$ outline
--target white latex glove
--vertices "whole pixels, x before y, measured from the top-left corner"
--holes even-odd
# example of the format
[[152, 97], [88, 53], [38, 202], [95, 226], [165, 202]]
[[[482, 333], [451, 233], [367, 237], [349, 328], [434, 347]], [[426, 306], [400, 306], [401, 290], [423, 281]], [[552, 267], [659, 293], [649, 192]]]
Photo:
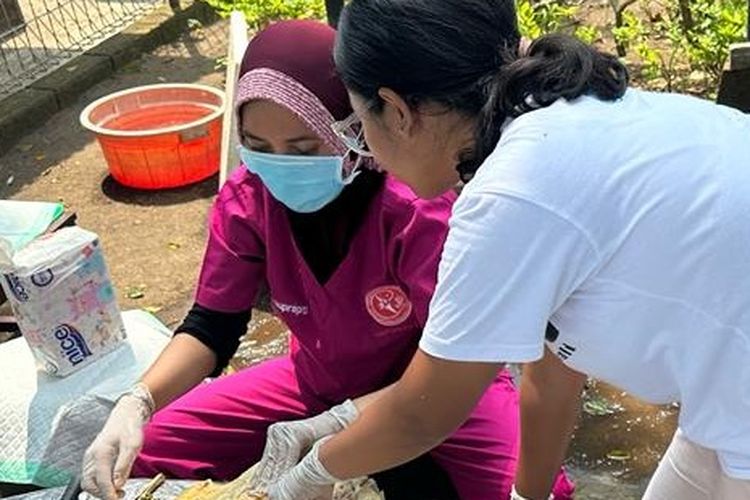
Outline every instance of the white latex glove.
[[357, 419], [359, 413], [355, 405], [350, 399], [314, 417], [302, 420], [276, 423], [270, 426], [268, 430], [266, 443], [261, 460], [258, 464], [253, 479], [253, 490], [262, 493], [271, 482], [278, 480], [280, 476], [296, 465], [305, 452], [317, 441], [324, 437], [329, 436], [341, 431]]
[[330, 493], [333, 485], [339, 480], [328, 472], [319, 459], [319, 450], [322, 444], [333, 436], [328, 436], [316, 442], [310, 452], [295, 466], [267, 487], [268, 500], [311, 500], [320, 498]]
[[98, 498], [109, 500], [117, 499], [121, 496], [120, 492], [128, 478], [135, 459], [143, 443], [143, 429], [153, 413], [155, 407], [152, 396], [145, 384], [137, 384], [131, 391], [119, 398], [102, 430], [84, 454], [81, 486], [83, 490]]

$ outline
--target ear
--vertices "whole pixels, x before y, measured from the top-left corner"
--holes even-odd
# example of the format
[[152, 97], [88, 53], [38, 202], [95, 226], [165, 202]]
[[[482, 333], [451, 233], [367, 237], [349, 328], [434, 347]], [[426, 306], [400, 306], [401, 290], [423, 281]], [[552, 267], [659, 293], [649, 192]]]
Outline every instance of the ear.
[[378, 90], [378, 95], [384, 102], [384, 106], [382, 114], [384, 122], [389, 129], [395, 133], [407, 137], [411, 134], [418, 117], [416, 111], [410, 107], [406, 101], [401, 96], [391, 89], [383, 87]]

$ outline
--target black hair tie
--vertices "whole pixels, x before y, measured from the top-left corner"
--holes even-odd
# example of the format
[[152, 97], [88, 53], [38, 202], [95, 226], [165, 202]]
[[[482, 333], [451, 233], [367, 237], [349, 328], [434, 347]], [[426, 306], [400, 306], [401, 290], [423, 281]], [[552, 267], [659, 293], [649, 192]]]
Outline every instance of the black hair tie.
[[513, 107], [513, 116], [517, 117], [525, 113], [538, 109], [542, 107], [538, 102], [533, 94], [530, 93], [525, 95], [521, 103], [517, 104]]

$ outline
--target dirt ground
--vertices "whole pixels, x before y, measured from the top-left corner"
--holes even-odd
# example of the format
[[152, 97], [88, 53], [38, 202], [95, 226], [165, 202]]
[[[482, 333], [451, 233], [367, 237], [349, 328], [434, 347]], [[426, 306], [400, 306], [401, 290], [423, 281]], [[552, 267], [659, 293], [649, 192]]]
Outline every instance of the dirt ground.
[[95, 232], [100, 236], [122, 310], [149, 307], [167, 324], [173, 325], [190, 305], [192, 290], [199, 268], [205, 236], [205, 218], [218, 186], [218, 176], [195, 185], [175, 190], [154, 192], [136, 191], [120, 186], [108, 174], [107, 166], [99, 146], [91, 135], [79, 125], [78, 118], [83, 108], [95, 99], [113, 92], [139, 85], [168, 82], [199, 83], [223, 87], [223, 71], [215, 61], [226, 53], [227, 23], [220, 22], [208, 27], [193, 30], [175, 43], [163, 46], [130, 64], [108, 79], [86, 91], [75, 104], [59, 112], [0, 158], [0, 199], [63, 201], [68, 208], [77, 212], [79, 225]]
[[[170, 82], [200, 83], [222, 87], [223, 70], [216, 62], [226, 51], [227, 23], [223, 21], [208, 27], [195, 29], [175, 43], [163, 46], [127, 66], [110, 78], [86, 91], [75, 104], [58, 113], [0, 157], [0, 197], [24, 200], [63, 200], [68, 208], [77, 212], [79, 225], [100, 235], [122, 310], [146, 307], [170, 327], [175, 327], [192, 303], [193, 288], [199, 270], [206, 233], [205, 220], [217, 186], [217, 177], [183, 189], [154, 192], [135, 191], [118, 185], [108, 176], [106, 163], [94, 138], [78, 124], [78, 115], [89, 102], [115, 91], [143, 84]], [[641, 404], [602, 384], [597, 384], [588, 392], [586, 409], [571, 452], [570, 468], [580, 484], [578, 498], [620, 500], [640, 498], [644, 485], [674, 428], [675, 407], [658, 408]], [[240, 365], [283, 350], [284, 342], [279, 325], [262, 316], [255, 338], [247, 341]]]

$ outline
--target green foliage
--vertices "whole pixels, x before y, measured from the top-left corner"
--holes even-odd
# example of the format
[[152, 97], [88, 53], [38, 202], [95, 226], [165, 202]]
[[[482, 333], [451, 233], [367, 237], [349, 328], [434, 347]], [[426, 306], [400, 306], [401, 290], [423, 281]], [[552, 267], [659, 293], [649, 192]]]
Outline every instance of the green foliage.
[[638, 19], [633, 13], [626, 12], [624, 27], [613, 30], [615, 38], [632, 46], [642, 63], [641, 74], [646, 80], [662, 80], [668, 90], [687, 90], [710, 95], [716, 88], [728, 55], [730, 45], [743, 39], [747, 5], [745, 0], [694, 0], [684, 1], [681, 9], [679, 0], [642, 2], [643, 15]]
[[[689, 60], [695, 69], [709, 73], [714, 79], [719, 77], [726, 61], [730, 44], [738, 42], [743, 39], [746, 20], [747, 4], [745, 0], [691, 0], [691, 10], [694, 24], [690, 30], [684, 30], [682, 42], [684, 46]], [[679, 14], [673, 11], [670, 14], [670, 20], [674, 21]]]
[[600, 30], [594, 26], [580, 26], [575, 29], [574, 35], [578, 38], [585, 43], [590, 44], [594, 44], [602, 39], [602, 34]]
[[325, 7], [324, 0], [205, 0], [221, 14], [226, 16], [233, 10], [237, 10], [243, 13], [250, 27], [256, 30], [262, 28], [270, 22], [283, 19], [325, 19]]
[[[730, 45], [743, 40], [747, 17], [747, 0], [610, 0], [610, 15], [619, 20], [619, 26], [593, 26], [585, 23], [587, 19], [577, 19], [584, 10], [579, 7], [585, 3], [594, 4], [593, 0], [564, 1], [536, 0], [517, 0], [519, 26], [525, 37], [534, 38], [553, 31], [570, 31], [585, 43], [602, 45], [609, 51], [613, 43], [633, 72], [636, 83], [653, 88], [691, 92], [709, 96], [715, 92], [728, 55]], [[574, 30], [567, 29], [574, 24], [580, 24]]]
[[[563, 31], [573, 34], [586, 43], [600, 45], [609, 51], [614, 44], [633, 71], [636, 83], [649, 87], [711, 95], [717, 88], [720, 75], [728, 55], [729, 45], [742, 40], [746, 24], [747, 0], [608, 0], [613, 12], [619, 10], [620, 26], [602, 25], [594, 26], [581, 19], [584, 12], [582, 6], [603, 5], [593, 0], [516, 0], [519, 28], [524, 36], [533, 39], [550, 32]], [[226, 15], [234, 9], [243, 12], [251, 28], [257, 30], [276, 19], [303, 18], [325, 19], [325, 0], [205, 0], [221, 14]]]
[[623, 20], [621, 26], [616, 26], [611, 29], [612, 34], [616, 43], [620, 44], [626, 51], [631, 49], [648, 38], [648, 32], [646, 28], [639, 18], [630, 11], [625, 11], [622, 16]]
[[578, 10], [576, 6], [566, 4], [566, 2], [550, 0], [517, 0], [516, 4], [519, 24], [519, 28], [523, 36], [533, 39], [537, 38], [543, 34], [558, 31], [570, 22]]
[[630, 11], [625, 11], [622, 16], [622, 26], [612, 28], [612, 34], [616, 43], [627, 53], [633, 53], [638, 56], [640, 64], [636, 67], [639, 76], [647, 83], [658, 79], [664, 79], [667, 90], [672, 90], [674, 78], [674, 64], [682, 49], [680, 43], [666, 43], [659, 47], [654, 43], [656, 39], [673, 38], [666, 35], [661, 27], [657, 30]]

